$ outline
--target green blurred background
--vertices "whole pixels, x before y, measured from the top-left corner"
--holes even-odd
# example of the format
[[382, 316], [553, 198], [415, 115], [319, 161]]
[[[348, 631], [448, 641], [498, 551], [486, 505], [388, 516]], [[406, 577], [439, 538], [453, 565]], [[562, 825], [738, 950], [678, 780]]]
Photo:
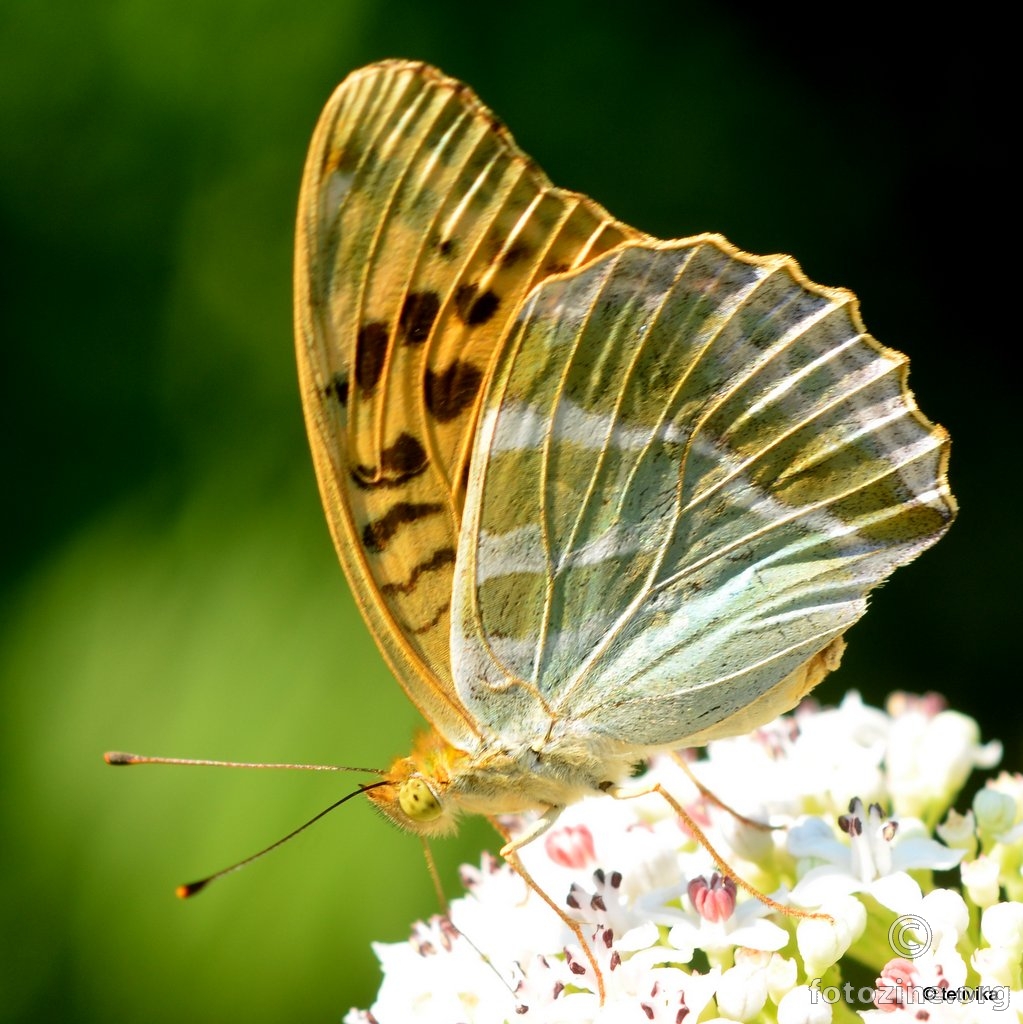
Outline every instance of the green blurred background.
[[[953, 433], [952, 479], [963, 513], [947, 540], [885, 586], [852, 636], [846, 665], [818, 694], [829, 703], [854, 685], [878, 701], [892, 688], [940, 690], [1007, 744], [1006, 764], [1023, 766], [1014, 656], [1019, 562], [1016, 459], [1008, 448], [1011, 383], [997, 326], [1005, 281], [992, 252], [1003, 213], [998, 134], [987, 131], [998, 94], [985, 69], [999, 60], [972, 20], [901, 30], [863, 8], [819, 10], [808, 20], [777, 6], [545, 3], [529, 0], [496, 9], [453, 3], [232, 0], [3, 1], [0, 11], [0, 224], [2, 255], [5, 490], [0, 695], [2, 702], [0, 1020], [336, 1021], [351, 1004], [367, 1005], [378, 982], [369, 941], [403, 939], [412, 920], [437, 910], [418, 846], [355, 801], [286, 849], [186, 904], [173, 899], [173, 887], [254, 851], [330, 802], [349, 785], [335, 777], [152, 768], [113, 772], [99, 761], [107, 747], [188, 756], [383, 764], [406, 749], [417, 720], [359, 620], [327, 536], [305, 445], [293, 366], [290, 305], [291, 229], [305, 147], [322, 103], [348, 70], [387, 55], [422, 58], [471, 83], [557, 183], [591, 194], [624, 220], [665, 238], [714, 229], [751, 252], [793, 252], [813, 279], [855, 289], [872, 332], [913, 357], [912, 384], [926, 413]], [[496, 844], [477, 824], [436, 850], [448, 888], [455, 890], [457, 864]]]

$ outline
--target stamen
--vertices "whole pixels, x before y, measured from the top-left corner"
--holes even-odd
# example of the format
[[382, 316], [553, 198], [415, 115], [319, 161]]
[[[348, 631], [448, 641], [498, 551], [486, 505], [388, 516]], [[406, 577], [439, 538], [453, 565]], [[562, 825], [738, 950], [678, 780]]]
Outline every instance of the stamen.
[[728, 920], [734, 913], [737, 889], [735, 882], [730, 878], [724, 878], [716, 871], [709, 881], [703, 876], [699, 876], [688, 883], [688, 894], [695, 911], [705, 920], [711, 923]]
[[890, 845], [898, 830], [898, 823], [886, 820], [886, 816], [880, 805], [874, 801], [866, 810], [862, 801], [857, 797], [850, 801], [849, 814], [840, 816], [838, 822], [840, 828], [851, 838], [852, 871], [863, 883], [868, 883], [883, 875], [890, 873], [892, 861]]
[[571, 972], [576, 975], [584, 975], [586, 972], [586, 966], [577, 960], [574, 959], [570, 950], [566, 949], [566, 961]]

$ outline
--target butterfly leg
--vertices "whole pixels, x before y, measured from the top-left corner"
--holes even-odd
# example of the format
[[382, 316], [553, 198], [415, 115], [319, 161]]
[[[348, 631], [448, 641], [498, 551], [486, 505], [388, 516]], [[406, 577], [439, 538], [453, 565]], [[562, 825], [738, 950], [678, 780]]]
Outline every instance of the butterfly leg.
[[738, 821], [754, 829], [762, 831], [771, 831], [780, 827], [757, 821], [738, 812], [719, 798], [700, 781], [690, 767], [684, 757], [678, 752], [671, 752], [670, 756], [688, 777], [700, 794], [706, 799], [729, 814]]
[[[525, 882], [558, 916], [574, 935], [594, 972], [598, 990], [599, 1004], [603, 1006], [605, 999], [605, 990], [603, 976], [595, 957], [585, 936], [582, 925], [566, 913], [538, 884], [523, 864], [517, 852], [520, 848], [546, 831], [553, 823], [563, 809], [559, 807], [549, 809], [525, 835], [515, 840], [511, 839], [510, 833], [496, 818], [489, 818], [492, 824], [506, 842], [501, 852], [503, 857]], [[546, 825], [538, 827], [548, 818]]]
[[[560, 816], [564, 808], [560, 806], [554, 806], [547, 809], [524, 833], [513, 840], [507, 842], [500, 852], [502, 857], [508, 860], [510, 855], [533, 841], [548, 831]], [[508, 840], [507, 833], [502, 833]]]
[[422, 835], [421, 840], [428, 871], [430, 875], [443, 915], [448, 919], [450, 909], [448, 901], [444, 893], [440, 878], [432, 852], [426, 837]]
[[712, 858], [724, 876], [731, 879], [736, 885], [773, 910], [790, 917], [807, 918], [834, 921], [828, 914], [805, 911], [781, 904], [740, 877], [717, 851], [699, 826], [692, 817], [672, 795], [659, 782], [649, 785], [634, 787], [616, 787], [607, 791], [617, 799], [631, 799], [652, 793], [660, 795], [671, 807], [683, 822], [690, 833]]

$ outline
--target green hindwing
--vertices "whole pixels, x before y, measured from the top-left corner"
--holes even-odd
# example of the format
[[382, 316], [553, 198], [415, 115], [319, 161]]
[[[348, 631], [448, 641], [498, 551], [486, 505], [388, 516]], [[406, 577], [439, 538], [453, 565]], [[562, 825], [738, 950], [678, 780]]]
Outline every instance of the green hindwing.
[[709, 234], [671, 243], [633, 242], [537, 286], [525, 301], [489, 382], [473, 454], [453, 594], [452, 664], [460, 699], [482, 726], [506, 737], [543, 735], [553, 717], [565, 731], [638, 747], [673, 745], [719, 730], [832, 642], [865, 612], [867, 592], [942, 536], [956, 509], [945, 479], [948, 436], [919, 412], [906, 385], [906, 359], [865, 333], [852, 293], [809, 283], [790, 257], [751, 257]]

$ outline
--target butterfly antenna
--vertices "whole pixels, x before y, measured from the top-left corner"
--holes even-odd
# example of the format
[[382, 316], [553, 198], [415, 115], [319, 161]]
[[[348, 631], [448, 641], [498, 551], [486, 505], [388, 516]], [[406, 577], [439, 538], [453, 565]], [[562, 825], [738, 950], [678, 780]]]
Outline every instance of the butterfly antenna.
[[[150, 764], [179, 765], [207, 767], [277, 769], [316, 771], [351, 771], [382, 775], [388, 774], [380, 769], [344, 766], [288, 763], [259, 763], [198, 759], [174, 758], [142, 755], [117, 751], [109, 751], [104, 754], [105, 763], [116, 766]], [[389, 783], [385, 780], [365, 785], [341, 798], [280, 839], [256, 853], [203, 879], [176, 887], [176, 895], [181, 898], [187, 898], [196, 894], [215, 880], [245, 867], [293, 838], [324, 816], [352, 798]]]
[[295, 837], [327, 814], [352, 798], [363, 794], [373, 789], [390, 784], [387, 780], [363, 786], [339, 799], [284, 836], [258, 852], [238, 862], [197, 881], [177, 886], [176, 895], [182, 899], [191, 897], [205, 888], [212, 882], [224, 876], [242, 869]]
[[106, 763], [113, 766], [148, 764], [181, 765], [191, 766], [266, 769], [284, 769], [293, 770], [361, 772], [385, 776], [385, 770], [373, 768], [326, 765], [286, 763], [259, 763], [162, 757], [142, 755], [117, 751], [107, 751], [103, 756]]

